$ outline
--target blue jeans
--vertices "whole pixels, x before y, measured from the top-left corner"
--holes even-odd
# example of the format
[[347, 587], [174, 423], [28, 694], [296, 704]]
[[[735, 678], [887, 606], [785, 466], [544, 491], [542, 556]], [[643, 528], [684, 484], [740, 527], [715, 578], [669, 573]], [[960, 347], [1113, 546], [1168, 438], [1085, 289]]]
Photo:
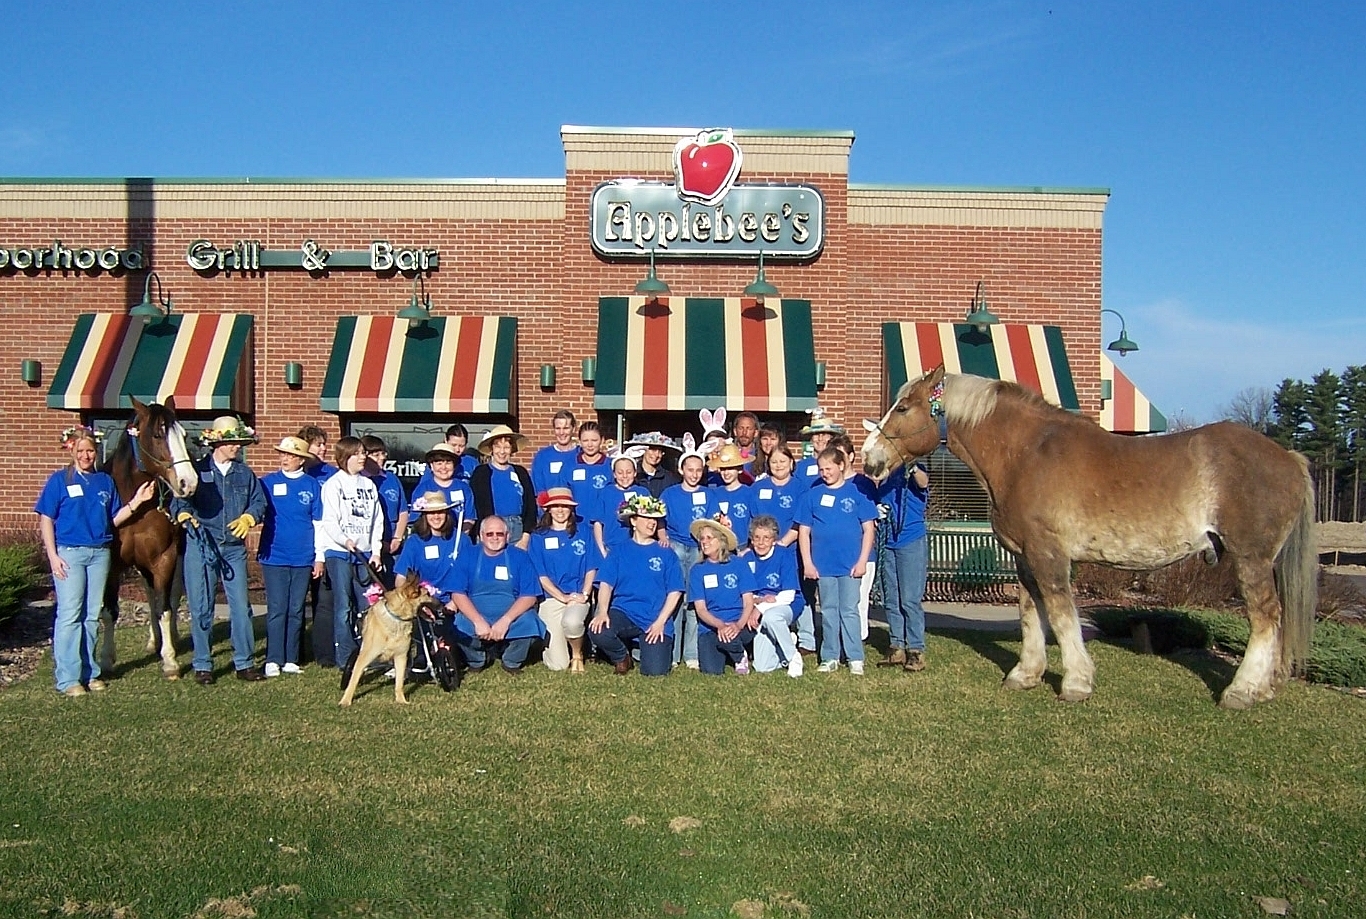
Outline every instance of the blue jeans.
[[640, 673], [645, 676], [663, 676], [670, 672], [673, 656], [673, 644], [667, 636], [662, 642], [652, 643], [645, 641], [646, 630], [642, 629], [623, 612], [612, 608], [609, 612], [609, 623], [599, 632], [593, 632], [590, 628], [587, 633], [593, 645], [599, 649], [615, 664], [623, 660], [630, 652], [632, 642], [637, 642], [640, 652]]
[[[241, 543], [218, 546], [217, 552], [205, 542], [213, 538], [207, 532], [188, 536], [184, 566], [185, 593], [189, 604], [193, 647], [193, 668], [197, 671], [213, 670], [211, 636], [217, 587], [221, 580], [230, 615], [230, 629], [234, 669], [243, 670], [253, 667], [255, 642], [248, 594], [246, 547]], [[220, 557], [222, 563], [227, 570], [220, 570]]]
[[467, 665], [474, 670], [480, 670], [492, 663], [491, 658], [495, 656], [501, 657], [503, 667], [510, 669], [519, 669], [524, 666], [535, 639], [529, 637], [498, 641], [487, 641], [454, 629], [454, 636]]
[[345, 667], [358, 646], [352, 630], [352, 621], [359, 631], [361, 619], [370, 605], [365, 596], [365, 586], [372, 580], [369, 567], [349, 557], [329, 557], [325, 558], [326, 571], [332, 585], [333, 615], [334, 658], [337, 667]]
[[303, 625], [304, 608], [311, 580], [311, 568], [268, 565], [261, 565], [267, 601], [266, 628], [266, 662], [278, 665], [299, 662], [299, 648]]
[[888, 548], [884, 557], [884, 608], [890, 631], [890, 645], [895, 649], [923, 651], [925, 647], [924, 632], [925, 617], [922, 602], [927, 580], [928, 538], [922, 537], [907, 545], [897, 548]]
[[791, 607], [785, 604], [777, 604], [762, 612], [760, 627], [754, 638], [753, 648], [754, 652], [753, 660], [755, 672], [769, 672], [788, 665], [798, 653], [789, 627], [794, 618]]
[[685, 595], [678, 611], [674, 616], [674, 636], [672, 656], [673, 662], [698, 661], [698, 626], [696, 612], [690, 602], [686, 589], [691, 571], [700, 558], [700, 549], [696, 546], [687, 546], [674, 542], [671, 546], [680, 563], [685, 589]]
[[98, 621], [111, 562], [110, 547], [59, 547], [58, 555], [67, 565], [66, 579], [53, 578], [57, 605], [53, 633], [53, 649], [56, 689], [61, 691], [99, 677], [101, 673], [96, 652]]
[[845, 658], [849, 661], [864, 661], [864, 654], [860, 634], [860, 622], [858, 610], [860, 591], [860, 579], [847, 576], [823, 576], [819, 578], [820, 611], [822, 628], [820, 656], [822, 662], [840, 661], [842, 647]]
[[746, 628], [740, 630], [731, 642], [722, 642], [716, 631], [709, 629], [701, 630], [698, 638], [699, 668], [702, 673], [712, 675], [723, 675], [726, 662], [737, 664], [745, 653], [745, 645], [754, 639], [755, 634], [753, 630]]

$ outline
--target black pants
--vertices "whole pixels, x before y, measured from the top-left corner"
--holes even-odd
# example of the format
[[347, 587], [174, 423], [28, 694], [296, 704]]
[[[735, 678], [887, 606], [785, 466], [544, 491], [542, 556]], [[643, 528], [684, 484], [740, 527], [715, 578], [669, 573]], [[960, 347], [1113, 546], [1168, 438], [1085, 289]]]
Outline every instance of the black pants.
[[311, 643], [301, 643], [301, 654], [305, 648], [311, 648], [311, 659], [322, 667], [331, 668], [336, 667], [334, 627], [334, 604], [332, 588], [328, 577], [325, 572], [321, 577], [313, 580], [309, 592], [308, 607], [311, 611]]

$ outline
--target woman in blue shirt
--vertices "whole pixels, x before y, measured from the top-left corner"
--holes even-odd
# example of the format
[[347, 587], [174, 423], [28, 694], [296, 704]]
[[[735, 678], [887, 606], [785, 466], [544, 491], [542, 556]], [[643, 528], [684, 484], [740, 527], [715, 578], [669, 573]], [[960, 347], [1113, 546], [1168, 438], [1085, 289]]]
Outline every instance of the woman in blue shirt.
[[586, 528], [580, 529], [576, 517], [576, 503], [569, 487], [554, 487], [538, 496], [538, 503], [545, 511], [536, 530], [532, 533], [529, 551], [544, 597], [537, 611], [549, 634], [542, 659], [548, 670], [584, 673], [584, 634], [592, 588], [601, 559], [594, 540]]
[[299, 649], [303, 626], [304, 608], [314, 570], [314, 523], [321, 515], [320, 483], [304, 471], [305, 462], [311, 455], [307, 443], [296, 437], [285, 437], [277, 447], [280, 469], [261, 478], [266, 500], [266, 511], [258, 547], [258, 560], [261, 564], [267, 604], [266, 627], [267, 634], [265, 676], [271, 679], [283, 673], [300, 674]]
[[755, 605], [760, 621], [754, 640], [754, 669], [762, 673], [785, 667], [789, 675], [795, 678], [803, 675], [804, 665], [789, 626], [805, 611], [794, 548], [778, 545], [779, 524], [772, 516], [760, 514], [751, 521], [751, 542], [753, 550], [745, 559], [756, 579]]
[[884, 605], [890, 632], [891, 656], [879, 665], [900, 666], [912, 673], [925, 668], [924, 610], [922, 604], [927, 578], [928, 552], [926, 517], [930, 480], [927, 472], [920, 464], [906, 464], [895, 472], [877, 490], [877, 501], [890, 509], [881, 525], [887, 531], [884, 576]]
[[691, 531], [699, 545], [702, 557], [692, 570], [689, 581], [689, 594], [695, 606], [699, 625], [698, 650], [701, 673], [722, 675], [728, 658], [734, 665], [737, 675], [746, 675], [749, 670], [745, 645], [753, 640], [759, 617], [754, 605], [755, 581], [749, 565], [735, 555], [737, 544], [734, 533], [717, 520], [703, 519], [692, 524]]
[[592, 529], [599, 551], [605, 559], [614, 548], [631, 540], [631, 524], [619, 516], [619, 509], [631, 494], [646, 496], [650, 494], [645, 486], [635, 484], [636, 472], [636, 462], [630, 455], [617, 455], [612, 461], [613, 483], [597, 492], [597, 505], [586, 515], [592, 522]]
[[713, 452], [707, 465], [720, 478], [720, 484], [713, 489], [713, 499], [725, 525], [732, 530], [741, 553], [748, 551], [750, 518], [753, 514], [754, 495], [751, 486], [742, 483], [740, 476], [747, 461], [736, 445], [728, 443]]
[[473, 495], [476, 518], [480, 520], [494, 514], [502, 517], [509, 527], [509, 545], [524, 550], [529, 544], [529, 534], [536, 521], [535, 491], [528, 471], [522, 466], [511, 461], [512, 455], [527, 445], [527, 439], [506, 425], [497, 425], [488, 432], [479, 445], [479, 453], [487, 458], [487, 462], [477, 467], [470, 475], [470, 489]]
[[603, 563], [599, 573], [598, 611], [589, 626], [591, 640], [612, 662], [618, 675], [627, 674], [632, 667], [631, 642], [639, 643], [641, 672], [644, 676], [661, 676], [670, 673], [673, 657], [673, 629], [672, 614], [683, 594], [684, 582], [677, 558], [672, 551], [659, 543], [656, 536], [666, 512], [662, 502], [650, 496], [631, 495], [627, 500], [627, 510], [632, 520], [632, 538], [611, 554]]
[[421, 583], [429, 585], [433, 596], [444, 604], [449, 604], [454, 583], [453, 576], [456, 562], [461, 551], [476, 551], [458, 530], [449, 497], [439, 491], [432, 491], [415, 497], [410, 508], [419, 514], [412, 534], [405, 542], [395, 562], [396, 586], [401, 586], [411, 577], [416, 577]]
[[53, 649], [56, 689], [70, 698], [105, 689], [96, 653], [98, 618], [110, 569], [113, 528], [127, 522], [141, 506], [155, 498], [155, 482], [144, 482], [127, 505], [123, 505], [111, 476], [95, 469], [97, 445], [95, 432], [79, 425], [63, 433], [62, 446], [71, 451], [72, 463], [49, 477], [35, 505], [41, 539], [53, 575], [57, 604], [53, 633]]

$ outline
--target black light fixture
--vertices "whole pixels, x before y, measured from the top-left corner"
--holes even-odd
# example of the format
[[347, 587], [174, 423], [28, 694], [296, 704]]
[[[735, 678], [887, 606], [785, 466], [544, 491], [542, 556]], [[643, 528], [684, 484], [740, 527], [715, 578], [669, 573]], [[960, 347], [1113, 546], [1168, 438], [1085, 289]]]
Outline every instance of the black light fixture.
[[978, 332], [985, 333], [989, 325], [999, 324], [999, 318], [989, 310], [985, 296], [984, 289], [985, 282], [979, 281], [976, 287], [976, 291], [972, 303], [972, 308], [966, 316], [966, 323], [975, 326]]
[[[173, 310], [173, 303], [166, 293], [158, 275], [154, 272], [149, 272], [144, 285], [144, 296], [142, 302], [130, 308], [129, 313], [131, 317], [141, 319], [145, 322], [167, 319]], [[157, 300], [153, 300], [151, 294], [152, 283], [155, 279], [157, 290]]]
[[1119, 338], [1107, 345], [1106, 349], [1118, 353], [1121, 358], [1130, 352], [1139, 350], [1139, 346], [1127, 336], [1126, 322], [1123, 316], [1116, 310], [1105, 308], [1100, 313], [1111, 313], [1117, 316], [1121, 322], [1121, 330]]
[[746, 286], [743, 292], [745, 296], [754, 298], [758, 304], [763, 304], [768, 297], [776, 298], [780, 296], [779, 290], [766, 279], [763, 263], [764, 252], [760, 250], [758, 260], [758, 268], [756, 276], [753, 282]]
[[655, 250], [652, 246], [649, 257], [649, 269], [646, 277], [635, 285], [635, 292], [645, 296], [650, 300], [655, 300], [670, 293], [669, 285], [657, 277], [655, 267]]
[[[425, 278], [419, 273], [413, 277], [413, 291], [409, 303], [398, 312], [398, 318], [408, 320], [410, 325], [432, 319], [432, 306], [431, 299], [425, 289]], [[419, 288], [421, 292], [421, 299], [419, 295]]]

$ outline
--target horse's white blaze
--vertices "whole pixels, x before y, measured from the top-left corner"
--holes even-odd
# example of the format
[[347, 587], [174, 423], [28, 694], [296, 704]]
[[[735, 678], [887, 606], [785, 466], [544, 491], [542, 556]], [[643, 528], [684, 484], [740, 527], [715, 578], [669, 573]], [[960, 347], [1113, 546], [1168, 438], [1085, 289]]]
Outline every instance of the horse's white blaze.
[[886, 424], [897, 403], [895, 401], [878, 423], [865, 419], [861, 422], [868, 433], [862, 448], [864, 472], [877, 481], [884, 477], [891, 464], [891, 457], [881, 430]]
[[194, 493], [198, 480], [187, 448], [185, 431], [178, 421], [167, 430], [166, 442], [172, 459], [171, 470], [174, 476], [173, 490], [178, 497], [186, 497]]

